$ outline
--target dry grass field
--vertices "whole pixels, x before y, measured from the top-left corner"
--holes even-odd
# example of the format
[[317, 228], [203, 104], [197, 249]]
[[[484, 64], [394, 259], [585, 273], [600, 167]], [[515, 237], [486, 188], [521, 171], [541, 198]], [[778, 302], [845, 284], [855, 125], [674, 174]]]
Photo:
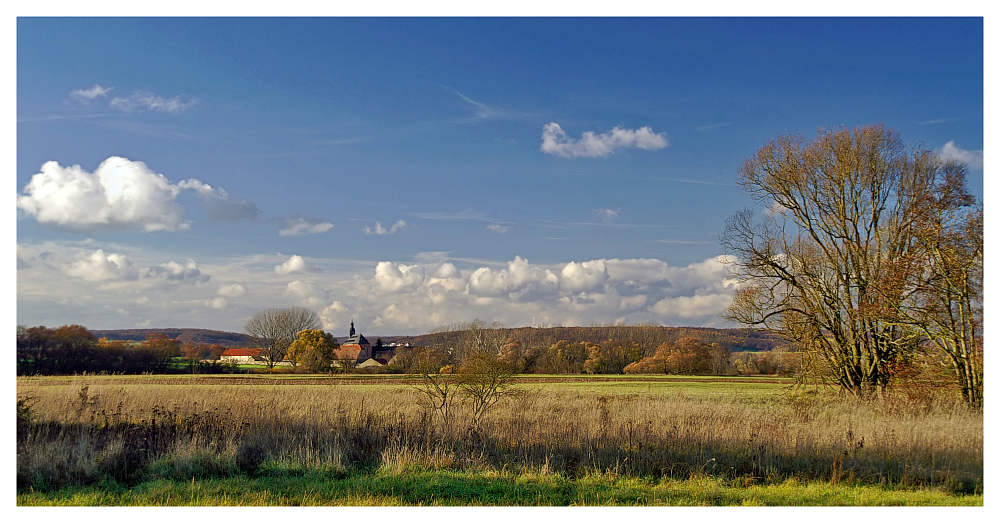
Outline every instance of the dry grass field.
[[424, 411], [416, 401], [418, 379], [410, 377], [232, 377], [87, 376], [18, 379], [17, 504], [154, 504], [465, 504], [470, 505], [659, 504], [983, 504], [983, 415], [952, 401], [854, 401], [823, 393], [796, 392], [774, 379], [583, 378], [533, 377], [518, 386], [519, 392], [477, 421], [460, 404], [448, 424]]

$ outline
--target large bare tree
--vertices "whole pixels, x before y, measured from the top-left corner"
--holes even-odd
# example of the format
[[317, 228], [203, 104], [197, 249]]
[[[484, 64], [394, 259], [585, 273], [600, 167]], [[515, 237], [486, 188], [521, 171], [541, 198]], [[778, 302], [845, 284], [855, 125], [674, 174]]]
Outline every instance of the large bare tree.
[[318, 329], [321, 325], [320, 319], [314, 311], [301, 307], [269, 309], [259, 312], [249, 319], [244, 327], [244, 331], [254, 342], [257, 347], [261, 349], [261, 354], [270, 369], [284, 358], [288, 349], [300, 331], [308, 329]]
[[741, 283], [724, 317], [750, 326], [776, 330], [798, 341], [804, 350], [825, 362], [829, 379], [857, 396], [883, 392], [890, 382], [892, 370], [901, 354], [920, 341], [911, 330], [886, 317], [883, 311], [897, 307], [907, 298], [902, 286], [892, 293], [882, 286], [901, 259], [908, 259], [919, 248], [913, 231], [941, 169], [941, 162], [929, 151], [904, 146], [897, 133], [879, 125], [820, 132], [809, 142], [798, 136], [782, 135], [766, 144], [744, 163], [739, 172], [741, 185], [765, 211], [758, 220], [749, 209], [730, 217], [721, 242], [733, 259], [732, 272]]

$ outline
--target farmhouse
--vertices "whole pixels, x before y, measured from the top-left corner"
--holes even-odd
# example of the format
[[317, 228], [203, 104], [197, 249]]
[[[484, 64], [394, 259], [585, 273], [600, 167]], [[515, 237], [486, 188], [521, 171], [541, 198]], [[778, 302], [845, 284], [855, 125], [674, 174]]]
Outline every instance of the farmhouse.
[[232, 348], [227, 350], [220, 355], [220, 361], [224, 363], [231, 363], [235, 364], [242, 363], [254, 363], [263, 359], [260, 356], [261, 350], [254, 348]]

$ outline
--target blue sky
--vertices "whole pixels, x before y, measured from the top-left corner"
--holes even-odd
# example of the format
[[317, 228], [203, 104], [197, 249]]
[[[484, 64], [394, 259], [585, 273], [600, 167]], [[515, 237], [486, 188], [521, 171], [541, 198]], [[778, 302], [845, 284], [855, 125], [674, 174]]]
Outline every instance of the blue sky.
[[352, 317], [366, 334], [413, 334], [476, 318], [516, 325], [583, 325], [618, 321], [717, 326], [731, 291], [717, 238], [730, 214], [753, 204], [734, 183], [740, 162], [781, 132], [812, 136], [818, 128], [885, 122], [905, 140], [969, 162], [971, 191], [983, 195], [983, 21], [979, 18], [437, 18], [403, 19], [311, 18], [19, 18], [17, 24], [17, 322], [26, 325], [80, 323], [91, 328], [194, 327], [239, 331], [249, 316], [264, 308], [303, 305], [319, 312], [327, 329], [342, 335]]

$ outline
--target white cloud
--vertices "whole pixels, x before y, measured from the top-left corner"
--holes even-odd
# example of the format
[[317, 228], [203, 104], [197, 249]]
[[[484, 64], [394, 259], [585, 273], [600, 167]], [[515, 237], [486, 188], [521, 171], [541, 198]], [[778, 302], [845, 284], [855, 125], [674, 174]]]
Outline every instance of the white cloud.
[[486, 226], [486, 229], [494, 233], [503, 234], [509, 231], [509, 227], [503, 225], [497, 224], [490, 224]]
[[193, 99], [186, 101], [182, 101], [179, 95], [172, 98], [166, 98], [144, 90], [133, 92], [128, 98], [118, 97], [113, 98], [110, 103], [110, 107], [123, 112], [148, 111], [178, 114], [188, 109], [197, 103], [198, 99]]
[[138, 278], [138, 273], [133, 262], [126, 256], [114, 253], [106, 255], [102, 249], [98, 249], [89, 255], [65, 267], [65, 271], [68, 275], [88, 281], [125, 280], [134, 280]]
[[372, 234], [381, 235], [394, 234], [407, 226], [406, 222], [402, 220], [398, 220], [388, 230], [383, 226], [380, 221], [377, 221], [374, 229], [367, 226], [363, 229], [366, 234]]
[[375, 276], [376, 281], [382, 289], [389, 291], [396, 292], [416, 289], [424, 280], [424, 268], [418, 265], [411, 265], [397, 264], [383, 260], [376, 265]]
[[660, 300], [651, 307], [651, 311], [662, 316], [672, 316], [687, 319], [716, 315], [728, 306], [732, 295], [725, 293], [716, 294], [670, 297]]
[[186, 264], [182, 265], [172, 260], [160, 265], [149, 267], [146, 271], [144, 276], [148, 278], [164, 278], [169, 281], [189, 281], [199, 283], [207, 282], [211, 276], [202, 273], [198, 268], [194, 260], [189, 259]]
[[75, 99], [86, 103], [100, 97], [104, 96], [113, 89], [113, 87], [107, 88], [103, 87], [96, 83], [92, 88], [75, 90], [70, 92], [70, 96]]
[[604, 284], [609, 278], [604, 259], [579, 263], [571, 262], [564, 266], [560, 274], [560, 287], [570, 292], [588, 292], [603, 288]]
[[949, 141], [942, 147], [935, 151], [939, 157], [945, 160], [956, 161], [964, 163], [972, 170], [982, 170], [984, 165], [984, 153], [982, 150], [974, 151], [966, 150], [956, 146], [954, 141]]
[[119, 157], [110, 157], [99, 165], [92, 175], [78, 165], [63, 167], [54, 161], [45, 162], [40, 173], [34, 175], [17, 200], [17, 207], [41, 223], [79, 230], [93, 230], [140, 226], [147, 231], [188, 229], [188, 224], [182, 221], [183, 210], [175, 201], [180, 189], [162, 175], [151, 170], [142, 162]]
[[334, 301], [332, 304], [322, 310], [319, 314], [324, 330], [330, 331], [335, 330], [345, 325], [348, 320], [346, 313], [349, 309], [340, 301]]
[[232, 284], [220, 287], [217, 292], [218, 295], [221, 296], [233, 298], [242, 296], [246, 294], [246, 289], [243, 285], [236, 283], [238, 284]]
[[315, 308], [329, 302], [329, 295], [327, 291], [313, 284], [297, 280], [288, 283], [285, 290], [285, 294], [296, 299], [299, 304], [306, 307]]
[[440, 266], [433, 274], [433, 278], [444, 279], [452, 279], [461, 278], [461, 272], [451, 263], [446, 263], [440, 264]]
[[[319, 312], [325, 328], [345, 330], [352, 317], [363, 332], [377, 325], [380, 334], [421, 334], [440, 326], [480, 318], [515, 325], [584, 325], [622, 320], [631, 324], [649, 322], [665, 325], [726, 326], [718, 314], [727, 304], [736, 285], [726, 275], [725, 256], [676, 267], [656, 259], [598, 259], [536, 265], [519, 256], [502, 264], [486, 260], [454, 259], [440, 253], [418, 257], [412, 262], [383, 261], [362, 267], [340, 260], [268, 255], [193, 261], [147, 249], [132, 249], [86, 240], [62, 243], [18, 244], [17, 254], [28, 266], [17, 271], [18, 322], [33, 325], [77, 323], [93, 328], [136, 328], [147, 322], [153, 326], [179, 326], [241, 331], [248, 316], [259, 309], [300, 305]], [[296, 271], [294, 278], [275, 270], [275, 265]], [[206, 279], [219, 285], [183, 284]], [[128, 317], [113, 314], [118, 307], [131, 312]], [[243, 282], [253, 282], [252, 292]]]
[[645, 306], [648, 301], [648, 297], [644, 295], [635, 295], [637, 296], [623, 297], [618, 308], [622, 310], [637, 309]]
[[633, 130], [617, 127], [606, 133], [596, 134], [591, 131], [585, 131], [579, 140], [569, 138], [566, 132], [554, 121], [543, 126], [541, 152], [566, 158], [579, 157], [600, 157], [610, 155], [618, 148], [637, 148], [647, 150], [655, 150], [665, 148], [668, 144], [664, 133], [653, 133], [652, 129], [648, 126]]
[[324, 233], [330, 230], [335, 226], [332, 223], [324, 222], [314, 219], [307, 220], [302, 218], [285, 220], [284, 226], [279, 232], [279, 236], [293, 236], [307, 234], [315, 234]]
[[226, 297], [219, 296], [212, 299], [205, 301], [205, 305], [210, 308], [217, 309], [223, 309], [227, 307], [228, 303]]
[[17, 198], [17, 208], [42, 224], [78, 231], [90, 231], [141, 227], [145, 232], [189, 229], [190, 224], [183, 220], [183, 208], [175, 201], [181, 190], [195, 190], [205, 204], [209, 218], [229, 219], [257, 214], [256, 206], [250, 202], [230, 200], [224, 189], [216, 189], [195, 179], [184, 180], [174, 185], [163, 175], [152, 170], [144, 162], [113, 156], [101, 163], [92, 174], [77, 165], [64, 167], [54, 160], [43, 164], [40, 172], [34, 175]]
[[771, 217], [788, 216], [790, 210], [777, 202], [772, 202], [763, 212], [765, 217]]
[[595, 215], [598, 220], [605, 223], [611, 223], [616, 221], [620, 216], [620, 210], [616, 210], [603, 208], [595, 210]]
[[298, 255], [292, 255], [288, 260], [274, 267], [274, 272], [280, 275], [285, 275], [293, 273], [304, 272], [307, 270], [307, 265], [303, 257]]
[[481, 267], [472, 273], [469, 280], [469, 291], [471, 295], [483, 297], [501, 296], [505, 295], [516, 300], [532, 300], [542, 296], [553, 296], [559, 287], [559, 278], [552, 270], [532, 265], [526, 259], [516, 256], [514, 260], [508, 262], [507, 268], [498, 271], [485, 267]]

